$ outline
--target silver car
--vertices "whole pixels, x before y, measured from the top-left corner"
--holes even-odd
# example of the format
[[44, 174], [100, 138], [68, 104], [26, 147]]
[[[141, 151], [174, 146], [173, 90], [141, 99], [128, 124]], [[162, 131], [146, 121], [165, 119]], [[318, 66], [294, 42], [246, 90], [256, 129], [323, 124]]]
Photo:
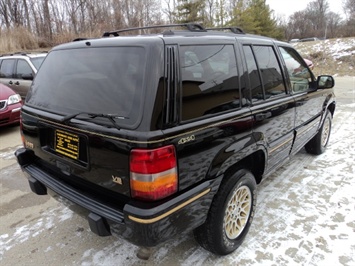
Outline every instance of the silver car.
[[24, 99], [26, 96], [33, 79], [38, 70], [47, 54], [48, 53], [39, 53], [35, 54], [25, 53], [14, 53], [0, 56], [0, 82], [6, 85], [12, 89], [17, 93]]

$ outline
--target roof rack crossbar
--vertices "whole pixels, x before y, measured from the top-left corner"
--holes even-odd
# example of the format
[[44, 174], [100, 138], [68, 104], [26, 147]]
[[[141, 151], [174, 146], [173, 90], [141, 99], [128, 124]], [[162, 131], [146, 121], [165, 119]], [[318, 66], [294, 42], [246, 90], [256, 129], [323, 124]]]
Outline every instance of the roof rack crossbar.
[[205, 29], [208, 30], [229, 30], [233, 33], [238, 34], [245, 34], [245, 32], [239, 27], [231, 26], [233, 27], [223, 27], [209, 28]]
[[120, 36], [119, 33], [131, 31], [148, 29], [161, 28], [181, 27], [185, 27], [190, 31], [194, 31], [205, 32], [206, 30], [204, 27], [197, 23], [187, 23], [183, 24], [177, 24], [161, 25], [149, 26], [130, 28], [106, 32], [104, 32], [103, 37], [116, 36]]
[[71, 41], [74, 42], [81, 41], [85, 40], [89, 40], [91, 38], [82, 37], [78, 37], [80, 38], [76, 38]]
[[7, 54], [1, 54], [0, 56], [8, 56], [21, 55], [25, 55], [29, 54], [29, 53], [18, 51], [20, 52], [15, 52]]

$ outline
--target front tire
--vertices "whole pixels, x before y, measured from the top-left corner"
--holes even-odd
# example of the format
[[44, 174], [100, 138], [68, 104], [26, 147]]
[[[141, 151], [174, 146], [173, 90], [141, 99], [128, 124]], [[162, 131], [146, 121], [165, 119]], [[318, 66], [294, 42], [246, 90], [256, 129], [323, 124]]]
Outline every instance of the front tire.
[[318, 155], [322, 154], [325, 150], [328, 144], [331, 131], [332, 121], [332, 115], [329, 110], [327, 110], [326, 115], [320, 130], [319, 131], [305, 146], [307, 152], [311, 154]]
[[237, 249], [242, 243], [247, 234], [253, 219], [256, 202], [256, 183], [253, 174], [249, 171], [244, 169], [240, 169], [232, 176], [222, 182], [221, 186], [212, 203], [206, 222], [202, 225], [194, 230], [194, 234], [195, 238], [200, 245], [207, 250], [218, 255], [225, 255], [230, 253]]

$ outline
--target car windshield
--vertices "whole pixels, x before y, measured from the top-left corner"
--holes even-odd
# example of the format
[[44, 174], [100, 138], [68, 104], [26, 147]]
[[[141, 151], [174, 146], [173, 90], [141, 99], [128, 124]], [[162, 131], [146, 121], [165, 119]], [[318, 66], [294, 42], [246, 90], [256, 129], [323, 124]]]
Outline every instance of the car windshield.
[[35, 57], [30, 59], [33, 64], [37, 70], [38, 70], [42, 63], [45, 57], [46, 56], [38, 56], [40, 57]]
[[[142, 99], [142, 88], [145, 65], [145, 51], [143, 47], [104, 47], [100, 48], [87, 48], [64, 50], [58, 50], [50, 52], [44, 61], [32, 85], [25, 104], [65, 116], [78, 113], [116, 114], [127, 119], [117, 121], [122, 125], [131, 126], [135, 124], [140, 114], [140, 110]], [[107, 119], [100, 119], [108, 123]]]

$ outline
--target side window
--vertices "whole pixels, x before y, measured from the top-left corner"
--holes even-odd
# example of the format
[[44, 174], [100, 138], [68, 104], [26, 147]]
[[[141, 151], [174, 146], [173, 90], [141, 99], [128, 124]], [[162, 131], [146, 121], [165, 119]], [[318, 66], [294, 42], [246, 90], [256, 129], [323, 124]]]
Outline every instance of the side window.
[[32, 74], [32, 70], [29, 64], [24, 60], [18, 60], [15, 75], [15, 77], [19, 79], [22, 79], [22, 75], [27, 74]]
[[179, 54], [180, 58], [182, 93], [182, 119], [183, 121], [226, 111], [233, 109], [240, 108], [242, 100], [239, 97], [239, 77], [237, 71], [235, 54], [233, 45], [205, 45], [195, 46], [181, 46]]
[[250, 83], [251, 92], [251, 96], [254, 102], [259, 100], [264, 99], [264, 94], [262, 86], [258, 69], [251, 46], [244, 45], [243, 48], [246, 60], [248, 72]]
[[272, 97], [281, 96], [286, 94], [286, 89], [279, 62], [272, 46], [253, 46], [254, 52], [258, 65], [261, 75], [263, 85], [264, 89], [264, 94], [265, 100]]
[[307, 91], [309, 88], [309, 84], [312, 80], [312, 75], [306, 65], [304, 61], [298, 54], [294, 49], [287, 47], [280, 47], [280, 50], [286, 65], [286, 66], [290, 79], [292, 90], [294, 93], [303, 92]]
[[13, 71], [15, 60], [16, 59], [4, 59], [1, 64], [0, 69], [0, 77], [5, 78], [12, 78], [13, 76]]

